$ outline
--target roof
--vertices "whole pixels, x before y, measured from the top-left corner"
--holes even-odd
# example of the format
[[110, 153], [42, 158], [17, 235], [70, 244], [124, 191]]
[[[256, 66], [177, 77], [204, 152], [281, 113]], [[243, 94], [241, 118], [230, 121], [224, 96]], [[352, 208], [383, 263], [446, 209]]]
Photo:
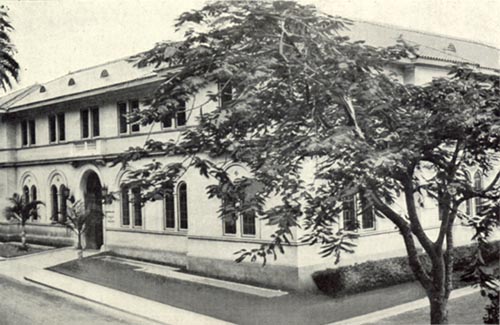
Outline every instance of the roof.
[[64, 97], [69, 95], [88, 92], [94, 90], [142, 79], [146, 79], [155, 76], [154, 67], [145, 67], [137, 68], [127, 57], [95, 66], [79, 70], [42, 84], [38, 84], [15, 92], [21, 92], [24, 96], [16, 96], [13, 101], [14, 93], [9, 94], [0, 98], [0, 107], [6, 109], [28, 105], [33, 103], [42, 102]]
[[449, 62], [452, 63], [470, 63], [478, 65], [481, 67], [500, 70], [500, 49], [479, 42], [426, 32], [412, 30], [390, 25], [364, 21], [355, 21], [353, 25], [349, 26], [347, 33], [353, 40], [366, 40], [370, 45], [377, 46], [387, 46], [394, 45], [398, 39], [402, 39], [410, 45], [418, 46], [417, 54], [422, 58]]
[[[139, 81], [157, 76], [153, 66], [138, 68], [127, 57], [73, 72], [61, 77], [43, 84], [38, 84], [11, 93], [0, 98], [0, 113], [13, 109], [23, 107], [27, 108], [66, 99], [79, 94], [95, 94], [97, 90], [103, 91], [112, 86], [125, 85], [134, 81]], [[399, 38], [410, 44], [418, 46], [418, 54], [419, 58], [456, 63], [466, 62], [475, 64], [485, 68], [500, 70], [499, 49], [482, 43], [441, 35], [407, 29], [389, 25], [364, 21], [355, 21], [346, 32], [352, 40], [365, 40], [372, 46], [387, 46], [394, 45]]]

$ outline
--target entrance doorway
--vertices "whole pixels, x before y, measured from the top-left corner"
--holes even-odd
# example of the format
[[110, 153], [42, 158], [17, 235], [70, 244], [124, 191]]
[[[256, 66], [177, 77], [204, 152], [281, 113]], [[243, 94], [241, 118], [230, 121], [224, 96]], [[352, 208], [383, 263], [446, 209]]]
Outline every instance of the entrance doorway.
[[86, 176], [86, 185], [84, 189], [84, 196], [85, 206], [88, 211], [90, 211], [92, 218], [91, 217], [92, 222], [88, 225], [88, 229], [85, 236], [87, 249], [100, 249], [103, 244], [103, 223], [102, 190], [102, 186], [98, 176], [95, 172], [91, 171]]

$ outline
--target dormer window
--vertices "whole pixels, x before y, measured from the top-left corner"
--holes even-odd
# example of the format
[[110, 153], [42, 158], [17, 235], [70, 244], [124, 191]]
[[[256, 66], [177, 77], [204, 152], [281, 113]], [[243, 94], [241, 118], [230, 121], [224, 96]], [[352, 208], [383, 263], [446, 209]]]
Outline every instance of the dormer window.
[[41, 86], [39, 91], [41, 92], [39, 93], [45, 93], [46, 92], [46, 88], [43, 86]]
[[109, 76], [109, 74], [107, 70], [105, 68], [103, 71], [102, 69], [100, 76], [101, 78], [105, 78]]
[[68, 86], [72, 86], [75, 85], [75, 80], [72, 78], [70, 78], [68, 82]]
[[444, 50], [446, 50], [452, 52], [456, 52], [456, 48], [453, 43], [449, 43], [448, 47]]

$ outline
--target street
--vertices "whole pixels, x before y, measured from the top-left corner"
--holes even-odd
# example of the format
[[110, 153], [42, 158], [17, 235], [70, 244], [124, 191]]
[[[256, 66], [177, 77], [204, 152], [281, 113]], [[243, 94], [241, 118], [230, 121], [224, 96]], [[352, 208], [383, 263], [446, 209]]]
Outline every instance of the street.
[[58, 292], [8, 278], [0, 274], [0, 290], [1, 294], [0, 309], [0, 324], [4, 325], [13, 324], [20, 325], [24, 324], [28, 325], [41, 324], [91, 324], [95, 325], [100, 324], [144, 324], [149, 323], [145, 320], [136, 318], [130, 315], [104, 307], [99, 306]]

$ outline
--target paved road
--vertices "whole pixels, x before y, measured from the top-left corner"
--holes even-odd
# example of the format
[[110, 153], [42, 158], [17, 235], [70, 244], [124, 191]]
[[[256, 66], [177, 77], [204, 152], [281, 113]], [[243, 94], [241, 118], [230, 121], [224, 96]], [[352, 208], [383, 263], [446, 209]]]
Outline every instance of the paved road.
[[94, 304], [48, 289], [25, 283], [0, 275], [0, 324], [5, 325], [28, 325], [45, 324], [49, 325], [68, 324], [72, 325], [87, 324], [97, 325], [100, 324], [122, 324], [126, 325], [139, 324], [147, 324], [145, 320], [136, 318], [127, 314]]

